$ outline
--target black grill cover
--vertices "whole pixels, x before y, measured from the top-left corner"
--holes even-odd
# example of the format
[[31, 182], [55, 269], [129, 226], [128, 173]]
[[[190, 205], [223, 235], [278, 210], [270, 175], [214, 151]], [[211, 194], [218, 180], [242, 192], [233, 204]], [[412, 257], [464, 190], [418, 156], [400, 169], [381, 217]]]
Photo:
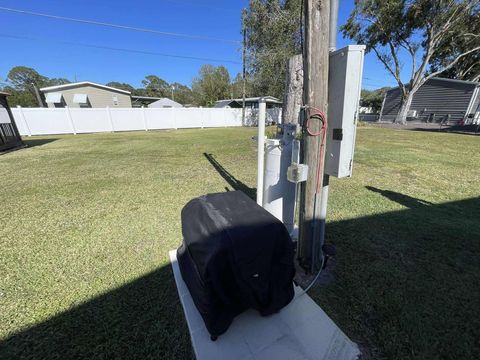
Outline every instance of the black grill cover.
[[192, 200], [183, 208], [181, 216], [182, 222], [183, 243], [177, 251], [177, 257], [182, 276], [210, 334], [216, 336], [226, 331], [236, 315], [249, 308], [257, 309], [264, 316], [277, 312], [291, 301], [294, 295], [293, 283], [294, 269], [293, 259], [294, 255], [293, 244], [285, 227], [280, 221], [240, 191], [210, 194]]

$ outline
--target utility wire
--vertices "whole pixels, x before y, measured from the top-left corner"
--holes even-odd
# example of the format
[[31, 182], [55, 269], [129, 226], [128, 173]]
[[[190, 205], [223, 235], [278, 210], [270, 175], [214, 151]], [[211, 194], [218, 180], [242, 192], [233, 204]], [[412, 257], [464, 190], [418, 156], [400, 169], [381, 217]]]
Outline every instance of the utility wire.
[[166, 57], [185, 59], [212, 62], [224, 63], [241, 64], [241, 62], [232, 60], [222, 59], [207, 58], [191, 56], [187, 56], [172, 54], [130, 49], [98, 45], [82, 43], [62, 41], [46, 40], [46, 39], [23, 36], [12, 35], [8, 34], [0, 33], [0, 37], [5, 38], [25, 40], [33, 41], [48, 42], [53, 42], [68, 45], [85, 47], [106, 50], [122, 52], [133, 53]]
[[79, 23], [113, 28], [154, 34], [164, 36], [168, 36], [185, 38], [197, 40], [216, 41], [239, 44], [241, 44], [241, 41], [236, 40], [196, 35], [160, 31], [152, 29], [142, 28], [118, 24], [75, 18], [54, 15], [36, 12], [5, 7], [0, 7], [0, 11], [6, 11], [24, 15], [28, 15], [47, 18], [51, 19], [67, 21]]

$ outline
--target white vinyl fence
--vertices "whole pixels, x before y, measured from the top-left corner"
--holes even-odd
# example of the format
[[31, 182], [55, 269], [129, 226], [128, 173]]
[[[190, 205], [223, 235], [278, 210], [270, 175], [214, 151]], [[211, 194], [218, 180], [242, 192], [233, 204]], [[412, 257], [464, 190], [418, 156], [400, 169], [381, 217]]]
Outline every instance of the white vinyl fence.
[[[24, 108], [19, 107], [11, 109], [21, 135], [43, 135], [89, 133], [144, 130], [176, 129], [185, 128], [239, 127], [243, 125], [255, 125], [258, 121], [258, 116], [255, 110], [247, 109], [245, 124], [242, 124], [242, 109], [218, 108], [90, 108]], [[269, 110], [267, 122], [279, 122], [282, 112], [274, 109]]]

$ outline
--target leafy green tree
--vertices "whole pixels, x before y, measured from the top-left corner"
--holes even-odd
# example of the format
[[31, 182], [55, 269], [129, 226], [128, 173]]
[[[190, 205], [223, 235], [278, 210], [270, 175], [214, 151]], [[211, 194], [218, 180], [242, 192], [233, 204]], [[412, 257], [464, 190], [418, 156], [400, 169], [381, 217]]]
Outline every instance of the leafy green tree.
[[[355, 7], [342, 30], [344, 35], [353, 39], [357, 42], [367, 46], [367, 51], [373, 51], [388, 71], [396, 80], [400, 89], [402, 96], [399, 112], [395, 119], [396, 123], [406, 124], [407, 114], [415, 92], [429, 79], [439, 75], [457, 65], [463, 58], [480, 50], [477, 40], [478, 35], [472, 36], [459, 31], [459, 23], [466, 23], [479, 12], [479, 0], [365, 0], [356, 2]], [[427, 67], [441, 45], [446, 43], [447, 39], [464, 42], [464, 47], [449, 58], [443, 57], [437, 69], [427, 74]], [[407, 64], [411, 69], [411, 74], [408, 81], [404, 82], [401, 77], [401, 70], [405, 64], [401, 60], [401, 51], [411, 56]]]
[[142, 84], [146, 91], [146, 96], [157, 97], [171, 97], [171, 88], [169, 84], [164, 80], [155, 75], [147, 75], [143, 81], [142, 79]]
[[370, 90], [362, 89], [361, 94], [361, 100], [360, 102], [361, 106], [372, 108], [372, 111], [376, 113], [380, 112], [382, 106], [383, 100], [387, 91], [391, 89], [390, 87], [384, 87], [374, 90]]
[[202, 66], [197, 77], [192, 81], [192, 89], [196, 96], [198, 104], [202, 106], [213, 106], [217, 100], [226, 99], [230, 98], [231, 94], [231, 89], [230, 78], [228, 70], [223, 65], [216, 67], [208, 64]]
[[287, 61], [292, 56], [301, 52], [301, 0], [251, 0], [246, 13], [247, 45], [247, 66], [248, 72], [252, 78], [252, 92], [256, 95], [269, 95], [283, 98], [285, 83]]
[[[234, 98], [242, 98], [243, 96], [243, 79], [242, 74], [238, 73], [231, 83], [231, 97]], [[253, 96], [252, 81], [251, 77], [247, 76], [246, 79], [246, 97], [248, 97]]]
[[128, 83], [124, 83], [113, 81], [106, 84], [106, 86], [112, 87], [118, 89], [128, 91], [132, 93], [133, 94], [135, 90], [135, 88], [129, 84]]
[[[441, 69], [446, 66], [462, 53], [466, 52], [473, 46], [478, 47], [480, 44], [480, 15], [478, 12], [466, 15], [469, 20], [458, 22], [454, 25], [454, 29], [446, 35], [444, 39], [438, 45], [430, 61], [429, 73], [437, 72]], [[470, 52], [451, 67], [439, 75], [443, 77], [463, 80], [476, 81], [480, 81], [480, 51]], [[458, 34], [463, 34], [463, 36], [458, 36]]]
[[[11, 101], [12, 106], [16, 105], [31, 106], [39, 105], [43, 107], [43, 104], [38, 104], [35, 87], [38, 89], [45, 86], [49, 86], [48, 78], [39, 74], [37, 71], [32, 68], [21, 66], [16, 66], [10, 70], [7, 76], [7, 80], [13, 90]], [[18, 103], [16, 102], [18, 98]]]
[[173, 100], [183, 105], [196, 105], [196, 99], [195, 95], [192, 90], [192, 89], [185, 85], [175, 82], [171, 84], [173, 91], [174, 97], [173, 95]]

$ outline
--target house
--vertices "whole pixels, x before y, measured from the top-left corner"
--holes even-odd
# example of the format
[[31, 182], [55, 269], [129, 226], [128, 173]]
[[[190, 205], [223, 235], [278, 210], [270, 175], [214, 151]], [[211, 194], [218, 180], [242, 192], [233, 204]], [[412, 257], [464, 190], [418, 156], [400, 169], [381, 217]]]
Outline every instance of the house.
[[[462, 123], [469, 124], [479, 120], [480, 114], [480, 83], [468, 81], [439, 78], [433, 78], [426, 81], [413, 96], [412, 103], [409, 110], [407, 120], [413, 122], [450, 123]], [[385, 95], [380, 116], [380, 121], [393, 121], [398, 113], [400, 107], [401, 95], [400, 89], [398, 87], [388, 91]]]
[[160, 99], [148, 105], [149, 108], [181, 108], [185, 107], [183, 105], [168, 98], [160, 98]]
[[[243, 101], [242, 97], [238, 99], [229, 99], [216, 101], [215, 108], [242, 108]], [[282, 101], [274, 97], [270, 96], [266, 96], [262, 98], [266, 100], [267, 109], [274, 108], [282, 108]], [[258, 103], [261, 97], [251, 97], [245, 99], [245, 104], [246, 108], [258, 108]]]
[[39, 90], [44, 94], [47, 105], [51, 108], [65, 107], [66, 106], [73, 108], [103, 108], [107, 107], [132, 108], [131, 92], [87, 81], [80, 82], [42, 88]]
[[7, 99], [8, 94], [0, 91], [0, 151], [2, 151], [23, 145], [23, 143], [17, 128], [11, 111], [8, 104]]

